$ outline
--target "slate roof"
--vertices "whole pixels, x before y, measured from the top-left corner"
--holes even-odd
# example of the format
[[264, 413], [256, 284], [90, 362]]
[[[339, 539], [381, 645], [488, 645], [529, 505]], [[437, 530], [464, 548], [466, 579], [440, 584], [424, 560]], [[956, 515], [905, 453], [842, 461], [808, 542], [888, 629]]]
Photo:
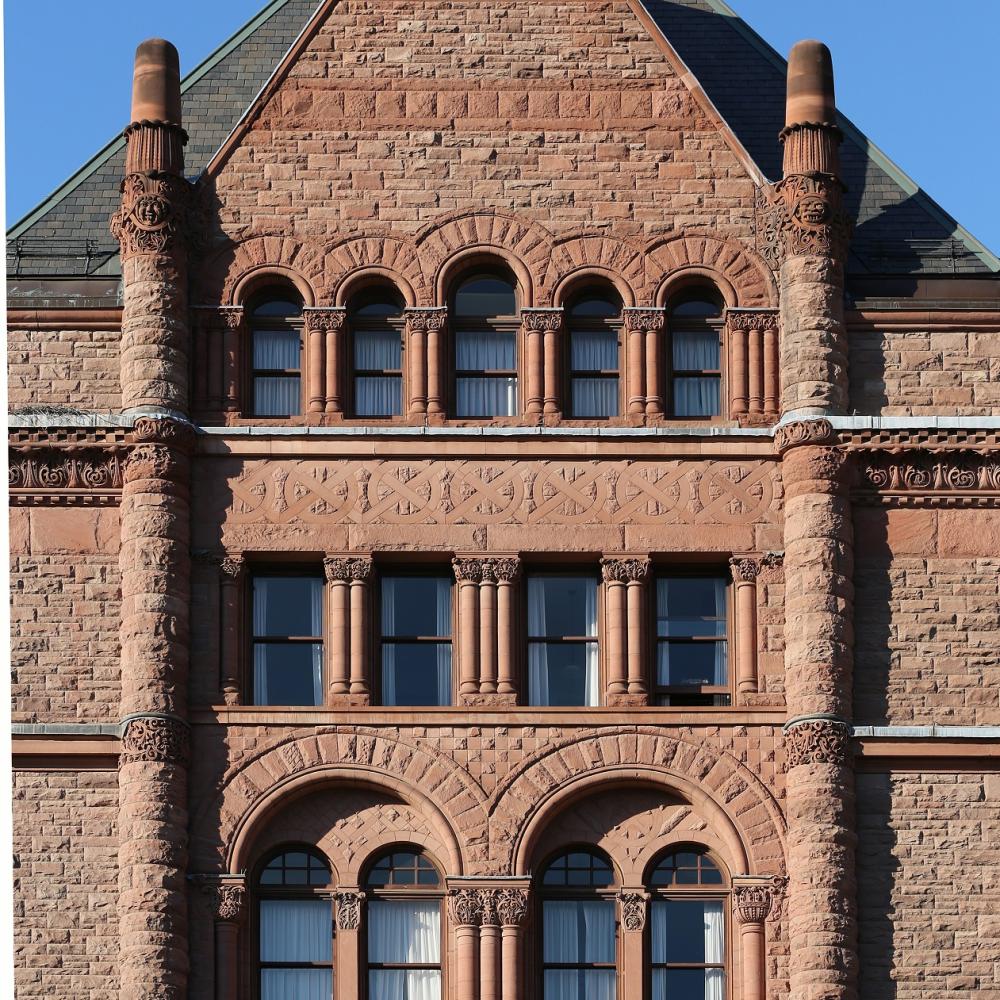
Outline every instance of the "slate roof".
[[[998, 260], [955, 222], [867, 140], [848, 120], [840, 118], [846, 137], [842, 150], [843, 175], [848, 186], [847, 203], [857, 222], [848, 269], [850, 274], [981, 274], [1000, 270]], [[765, 175], [775, 180], [781, 174], [781, 153], [776, 137], [783, 124], [785, 61], [720, 0], [643, 0], [645, 7]], [[273, 0], [253, 20], [183, 80], [183, 117], [190, 136], [185, 158], [189, 175], [197, 175], [224, 141], [318, 7], [318, 0]], [[8, 270], [22, 275], [114, 273], [117, 269], [116, 251], [107, 224], [116, 207], [124, 162], [124, 142], [118, 137], [8, 233]]]

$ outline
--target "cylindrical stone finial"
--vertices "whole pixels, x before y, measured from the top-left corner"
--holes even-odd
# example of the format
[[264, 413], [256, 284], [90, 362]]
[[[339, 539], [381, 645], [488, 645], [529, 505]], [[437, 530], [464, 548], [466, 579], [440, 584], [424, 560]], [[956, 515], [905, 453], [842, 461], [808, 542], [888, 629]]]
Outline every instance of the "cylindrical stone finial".
[[154, 38], [142, 42], [135, 52], [131, 113], [131, 122], [166, 122], [177, 125], [182, 125], [179, 61], [178, 51], [173, 44], [163, 39]]
[[826, 45], [816, 40], [803, 40], [794, 45], [789, 55], [787, 77], [786, 116], [786, 127], [806, 123], [833, 123], [835, 116], [835, 102], [833, 68], [831, 53]]

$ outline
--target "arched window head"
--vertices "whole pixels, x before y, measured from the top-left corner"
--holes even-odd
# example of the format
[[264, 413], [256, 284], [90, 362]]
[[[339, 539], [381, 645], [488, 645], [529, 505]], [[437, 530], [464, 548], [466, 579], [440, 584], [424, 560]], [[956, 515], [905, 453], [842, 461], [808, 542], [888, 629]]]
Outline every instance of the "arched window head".
[[249, 304], [251, 334], [250, 415], [261, 417], [285, 417], [302, 413], [302, 300], [291, 288], [277, 287], [263, 290]]
[[555, 858], [544, 869], [541, 880], [543, 1000], [615, 1000], [617, 977], [615, 878], [610, 862], [598, 852], [582, 848], [575, 848]]
[[454, 349], [454, 409], [456, 417], [482, 417], [511, 416], [517, 412], [517, 370], [518, 304], [515, 280], [505, 269], [469, 273], [457, 283], [452, 299], [451, 308]]
[[670, 413], [675, 417], [711, 417], [721, 413], [721, 357], [720, 336], [724, 303], [718, 292], [710, 286], [697, 286], [683, 290], [668, 303], [667, 324], [671, 342], [669, 384]]
[[704, 851], [696, 847], [679, 847], [666, 854], [652, 867], [648, 881], [651, 897], [649, 921], [652, 997], [661, 1000], [671, 997], [696, 997], [708, 1000], [724, 1000], [726, 974], [724, 877], [719, 868]]
[[367, 897], [367, 958], [369, 998], [402, 998], [406, 1000], [441, 1000], [442, 980], [441, 970], [442, 934], [441, 927], [442, 879], [435, 865], [421, 851], [411, 848], [396, 848], [376, 859], [369, 869], [365, 881]]
[[619, 367], [622, 303], [620, 297], [613, 289], [601, 286], [590, 286], [569, 301], [566, 311], [568, 333], [569, 371], [569, 416], [576, 418], [605, 418], [617, 416], [619, 412]]
[[328, 895], [331, 873], [328, 863], [314, 850], [307, 848], [290, 848], [271, 858], [260, 870], [255, 891], [257, 896], [259, 993], [261, 1000], [276, 1000], [287, 997], [331, 997], [333, 982], [333, 930], [331, 902]]
[[392, 286], [381, 286], [357, 294], [348, 304], [348, 314], [353, 344], [353, 412], [356, 417], [383, 417], [401, 414], [403, 386], [402, 359], [403, 299]]

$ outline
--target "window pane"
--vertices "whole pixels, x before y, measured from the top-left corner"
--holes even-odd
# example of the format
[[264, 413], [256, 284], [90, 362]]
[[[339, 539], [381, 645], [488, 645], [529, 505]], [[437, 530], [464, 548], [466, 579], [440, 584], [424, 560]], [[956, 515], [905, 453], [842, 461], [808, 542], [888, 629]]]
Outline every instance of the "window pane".
[[408, 964], [438, 964], [440, 960], [440, 903], [435, 900], [410, 900], [396, 901], [372, 900], [367, 907], [368, 931], [368, 960], [373, 963]]
[[544, 873], [543, 884], [547, 886], [555, 885], [559, 886], [582, 885], [593, 887], [605, 887], [612, 884], [613, 876], [610, 866], [598, 855], [587, 852], [575, 851], [560, 856], [553, 860]]
[[355, 412], [357, 416], [389, 416], [401, 413], [402, 399], [402, 376], [383, 376], [377, 377], [363, 376], [355, 379]]
[[652, 979], [652, 1000], [723, 1000], [725, 995], [723, 969], [654, 969]]
[[441, 1000], [441, 974], [439, 970], [370, 970], [368, 1000]]
[[332, 962], [332, 931], [330, 902], [322, 900], [260, 900], [260, 957], [262, 962]]
[[690, 298], [671, 305], [670, 310], [671, 316], [690, 318], [709, 318], [719, 316], [722, 310], [722, 301], [714, 296], [710, 298]]
[[546, 900], [543, 904], [543, 962], [548, 963], [615, 963], [615, 910], [613, 902], [605, 900]]
[[301, 400], [300, 380], [298, 376], [284, 376], [280, 377], [254, 377], [254, 415], [282, 417], [300, 414]]
[[535, 705], [570, 706], [594, 706], [598, 704], [597, 663], [597, 644], [593, 642], [581, 643], [529, 643], [529, 703]]
[[725, 580], [717, 577], [673, 577], [657, 579], [657, 636], [725, 636], [726, 594]]
[[261, 969], [261, 1000], [330, 1000], [332, 993], [332, 971], [328, 969]]
[[383, 577], [382, 584], [382, 627], [384, 636], [396, 636], [447, 637], [451, 635], [451, 582], [448, 577], [422, 576]]
[[517, 411], [516, 377], [481, 378], [463, 378], [456, 379], [456, 412], [459, 417], [513, 416]]
[[709, 417], [720, 413], [720, 380], [716, 377], [693, 377], [691, 378], [677, 378], [673, 380], [674, 416]]
[[455, 343], [456, 355], [455, 369], [462, 371], [513, 370], [516, 366], [516, 335], [511, 331], [485, 330], [487, 331], [460, 331], [456, 333]]
[[253, 316], [272, 317], [280, 317], [299, 316], [302, 311], [301, 305], [294, 301], [283, 299], [274, 299], [263, 302], [253, 309]]
[[614, 969], [582, 969], [578, 970], [548, 969], [544, 972], [544, 1000], [616, 1000], [616, 974]]
[[722, 905], [719, 901], [666, 900], [653, 902], [651, 909], [651, 928], [652, 962], [657, 963], [698, 963], [721, 964], [723, 960], [724, 936]]
[[265, 369], [272, 370], [299, 369], [300, 347], [300, 336], [296, 330], [255, 330], [253, 334], [253, 368], [259, 370]]
[[600, 318], [612, 318], [618, 316], [621, 311], [621, 303], [611, 298], [593, 294], [585, 295], [574, 302], [569, 309], [569, 315], [573, 317]]
[[459, 316], [473, 316], [482, 317], [514, 315], [517, 311], [515, 287], [508, 281], [498, 276], [478, 275], [464, 282], [459, 288], [455, 296], [455, 314]]
[[401, 314], [403, 310], [402, 304], [397, 302], [376, 299], [359, 306], [351, 308], [351, 315], [362, 317], [380, 317], [397, 316]]
[[618, 378], [573, 378], [571, 388], [572, 393], [571, 410], [573, 417], [609, 417], [618, 415]]
[[322, 704], [322, 643], [256, 643], [254, 647], [254, 705], [295, 705], [306, 706]]
[[570, 363], [573, 370], [591, 371], [618, 370], [618, 340], [615, 332], [608, 330], [596, 330], [594, 331], [572, 331], [570, 335]]
[[660, 686], [676, 686], [707, 685], [722, 686], [728, 683], [726, 667], [726, 641], [717, 642], [679, 643], [662, 642], [657, 645], [657, 681]]
[[446, 643], [394, 643], [382, 645], [382, 704], [387, 705], [416, 706], [451, 705], [451, 692], [452, 652], [451, 645]]
[[319, 577], [296, 576], [283, 576], [277, 577], [255, 576], [253, 582], [254, 603], [253, 616], [253, 635], [258, 636], [292, 636], [309, 637], [322, 635], [322, 598], [323, 582]]
[[358, 330], [354, 336], [354, 367], [361, 370], [399, 370], [401, 366], [401, 338], [397, 332], [390, 330]]
[[528, 591], [529, 637], [596, 636], [596, 616], [597, 580], [590, 576], [530, 576], [528, 580]]

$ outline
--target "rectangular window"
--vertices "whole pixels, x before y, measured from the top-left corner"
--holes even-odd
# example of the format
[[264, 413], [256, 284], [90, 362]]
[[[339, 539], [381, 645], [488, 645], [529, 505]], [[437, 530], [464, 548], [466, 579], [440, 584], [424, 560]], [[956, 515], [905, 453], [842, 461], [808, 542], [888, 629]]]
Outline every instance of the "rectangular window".
[[381, 579], [381, 704], [388, 705], [423, 706], [452, 704], [452, 631], [451, 578], [446, 576], [388, 576]]
[[255, 575], [253, 579], [252, 611], [253, 681], [253, 703], [259, 705], [321, 705], [323, 701], [323, 580], [317, 576], [293, 575]]
[[591, 576], [538, 576], [530, 576], [527, 581], [528, 631], [529, 704], [537, 705], [578, 706], [596, 706], [598, 701], [597, 579]]
[[570, 329], [570, 349], [571, 415], [580, 418], [589, 417], [600, 418], [618, 416], [618, 333], [614, 328]]
[[399, 331], [392, 329], [374, 329], [361, 327], [357, 320], [353, 335], [354, 345], [354, 396], [356, 417], [373, 416], [378, 417], [396, 415], [402, 413], [402, 346]]
[[329, 1000], [332, 994], [332, 918], [330, 902], [323, 900], [281, 900], [265, 899], [260, 901], [260, 950], [261, 1000], [284, 1000], [293, 996], [299, 1000]]
[[512, 330], [482, 329], [478, 330], [458, 330], [455, 335], [456, 414], [461, 417], [511, 416], [517, 414], [516, 332]]
[[656, 705], [730, 705], [727, 641], [727, 582], [721, 576], [661, 576], [656, 583]]
[[301, 413], [301, 341], [299, 331], [295, 329], [254, 329], [253, 334], [253, 415], [258, 416], [288, 416]]
[[672, 384], [673, 416], [709, 417], [720, 413], [721, 372], [720, 367], [720, 338], [714, 329], [703, 330], [674, 330], [672, 334]]
[[397, 1000], [441, 1000], [441, 950], [440, 903], [436, 900], [372, 900], [367, 906], [369, 986], [369, 1000]]
[[615, 936], [615, 903], [610, 900], [544, 900], [543, 905], [543, 1000], [612, 1000], [616, 997]]
[[725, 992], [724, 971], [724, 927], [722, 903], [718, 901], [688, 900], [664, 900], [652, 902], [650, 928], [652, 979], [652, 1000], [724, 1000]]

